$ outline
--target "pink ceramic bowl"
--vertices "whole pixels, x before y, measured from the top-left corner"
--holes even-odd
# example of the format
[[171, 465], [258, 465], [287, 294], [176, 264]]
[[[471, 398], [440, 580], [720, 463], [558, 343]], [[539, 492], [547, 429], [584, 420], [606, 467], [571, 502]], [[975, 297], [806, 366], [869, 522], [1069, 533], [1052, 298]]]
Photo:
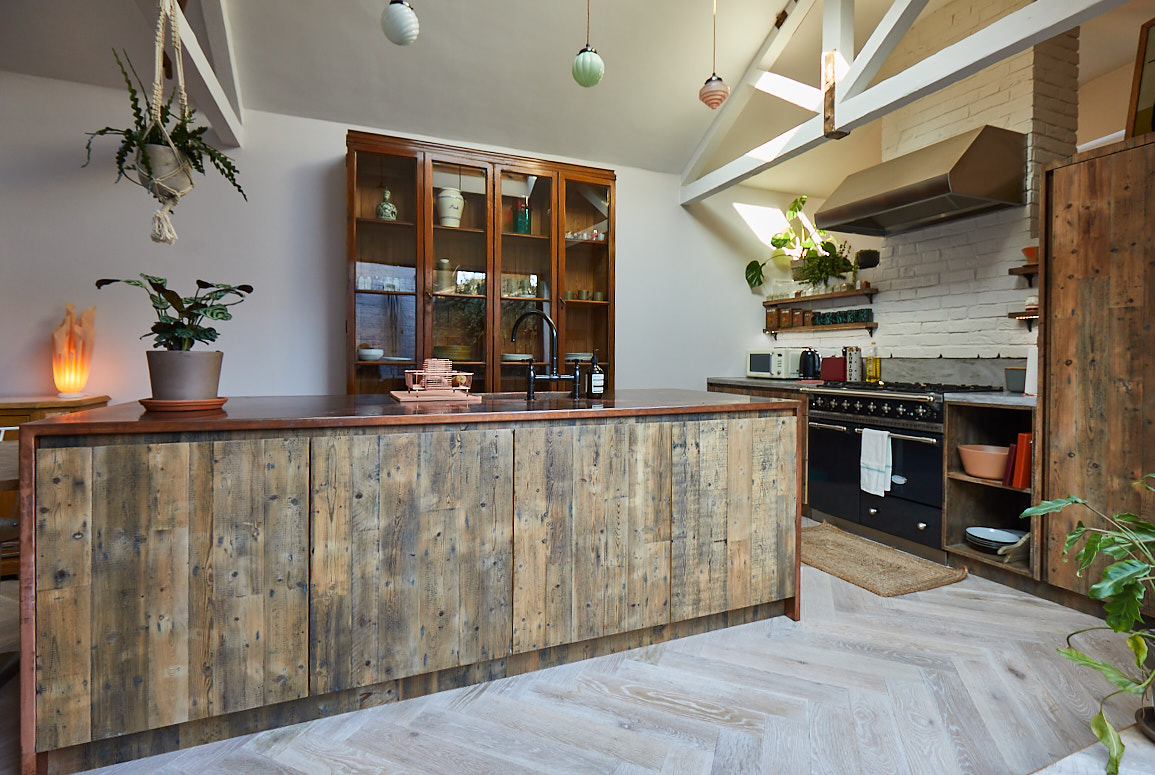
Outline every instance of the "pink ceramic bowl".
[[1002, 480], [1005, 470], [1009, 448], [1004, 446], [980, 445], [961, 445], [957, 447], [962, 463], [963, 469], [968, 475], [980, 478]]

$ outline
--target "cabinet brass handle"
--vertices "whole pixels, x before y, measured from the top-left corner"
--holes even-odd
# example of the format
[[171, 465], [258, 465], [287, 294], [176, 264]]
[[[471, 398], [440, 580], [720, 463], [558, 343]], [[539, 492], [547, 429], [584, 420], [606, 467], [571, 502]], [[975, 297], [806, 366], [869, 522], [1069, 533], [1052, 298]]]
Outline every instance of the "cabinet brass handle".
[[876, 516], [878, 513], [878, 509], [876, 508], [869, 508], [867, 513], [871, 516]]
[[916, 524], [919, 531], [923, 531], [927, 528], [927, 524], [924, 522], [920, 522]]

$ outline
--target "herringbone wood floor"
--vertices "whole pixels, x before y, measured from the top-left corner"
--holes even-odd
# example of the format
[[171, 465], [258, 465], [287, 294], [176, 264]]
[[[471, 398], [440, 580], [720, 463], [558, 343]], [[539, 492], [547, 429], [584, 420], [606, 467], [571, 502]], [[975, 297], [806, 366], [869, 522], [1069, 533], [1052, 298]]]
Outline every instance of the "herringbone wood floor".
[[[621, 773], [927, 773], [1031, 773], [1095, 742], [1085, 723], [1106, 683], [1055, 654], [1066, 632], [1095, 623], [1092, 618], [973, 576], [955, 585], [887, 600], [809, 567], [803, 567], [803, 621], [779, 618], [545, 671], [204, 746], [100, 770], [107, 774], [212, 775], [219, 773]], [[0, 693], [0, 773], [16, 771], [14, 681]], [[1127, 725], [1137, 703], [1131, 698], [1112, 704], [1110, 715], [1117, 724]], [[1103, 771], [1092, 754], [1087, 770], [1065, 765], [1063, 773]], [[9, 607], [15, 585], [6, 581], [1, 597]], [[1118, 656], [1109, 639], [1092, 638]], [[5, 624], [0, 639], [13, 633]]]

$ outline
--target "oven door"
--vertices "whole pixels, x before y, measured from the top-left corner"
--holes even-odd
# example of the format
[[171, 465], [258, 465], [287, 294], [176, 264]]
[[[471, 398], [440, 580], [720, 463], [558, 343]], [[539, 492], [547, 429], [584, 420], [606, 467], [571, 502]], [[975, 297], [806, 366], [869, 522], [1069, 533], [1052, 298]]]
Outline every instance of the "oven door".
[[[886, 495], [903, 498], [940, 509], [943, 503], [943, 438], [941, 433], [895, 429], [872, 425], [868, 426], [890, 431], [893, 466], [890, 491]], [[858, 453], [854, 462], [857, 468]]]
[[819, 511], [829, 515], [856, 522], [860, 521], [860, 480], [859, 467], [861, 443], [856, 424], [844, 421], [821, 419], [811, 419], [808, 423], [808, 483], [809, 503], [813, 518], [821, 519], [812, 512]]

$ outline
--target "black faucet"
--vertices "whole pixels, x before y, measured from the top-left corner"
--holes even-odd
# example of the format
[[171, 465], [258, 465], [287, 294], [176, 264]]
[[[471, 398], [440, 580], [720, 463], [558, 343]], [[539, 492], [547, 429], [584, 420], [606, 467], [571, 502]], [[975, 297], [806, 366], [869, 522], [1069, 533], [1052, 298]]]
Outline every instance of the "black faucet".
[[523, 322], [531, 316], [540, 316], [548, 326], [550, 334], [550, 355], [549, 370], [547, 374], [541, 375], [536, 374], [532, 358], [528, 365], [528, 378], [526, 400], [533, 400], [535, 396], [535, 383], [537, 379], [543, 379], [551, 381], [573, 381], [571, 396], [575, 399], [579, 397], [579, 367], [578, 362], [574, 360], [574, 375], [558, 374], [558, 354], [557, 331], [554, 321], [544, 312], [538, 309], [532, 309], [519, 316], [513, 324], [511, 334], [511, 342], [516, 342], [517, 331]]

